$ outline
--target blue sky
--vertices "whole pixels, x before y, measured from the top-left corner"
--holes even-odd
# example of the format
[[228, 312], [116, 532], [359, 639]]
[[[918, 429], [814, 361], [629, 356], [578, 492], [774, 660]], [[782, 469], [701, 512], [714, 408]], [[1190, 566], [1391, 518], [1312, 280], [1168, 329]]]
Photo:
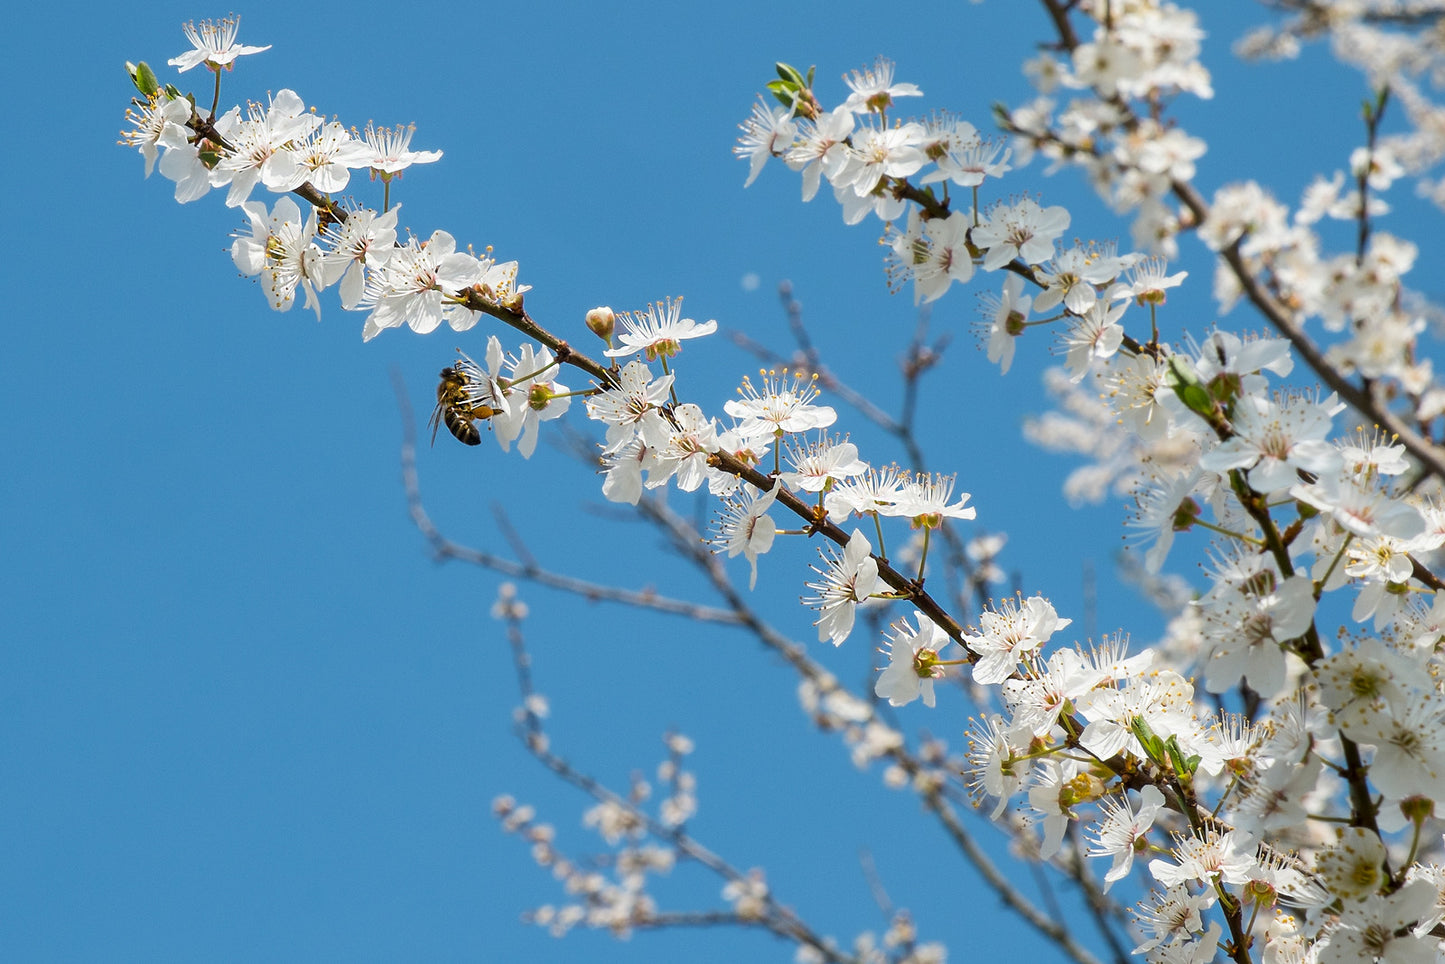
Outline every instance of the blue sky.
[[[344, 959], [721, 961], [792, 956], [767, 936], [714, 932], [638, 935], [628, 944], [581, 931], [560, 942], [518, 921], [521, 911], [563, 896], [487, 812], [499, 792], [535, 803], [569, 848], [596, 849], [578, 820], [585, 801], [532, 764], [509, 732], [516, 691], [501, 627], [488, 616], [499, 578], [458, 564], [435, 565], [408, 517], [399, 478], [400, 421], [391, 378], [400, 373], [418, 419], [455, 345], [480, 355], [484, 334], [390, 332], [363, 346], [360, 313], [274, 314], [226, 253], [241, 218], [216, 193], [183, 208], [116, 138], [129, 92], [123, 61], [163, 62], [185, 49], [180, 22], [228, 13], [164, 3], [107, 10], [31, 4], [13, 25], [1, 72], [16, 98], [9, 210], [20, 237], [7, 261], [6, 347], [0, 354], [0, 512], [0, 946], [12, 960]], [[1029, 3], [934, 4], [885, 15], [863, 4], [635, 4], [424, 5], [405, 12], [365, 0], [307, 22], [288, 4], [242, 6], [242, 42], [274, 45], [227, 76], [223, 104], [287, 87], [350, 125], [416, 123], [415, 147], [447, 152], [394, 189], [404, 224], [424, 236], [438, 227], [520, 263], [532, 314], [583, 343], [582, 313], [599, 302], [625, 309], [684, 294], [688, 313], [779, 348], [789, 347], [775, 284], [790, 278], [825, 357], [850, 382], [897, 406], [896, 357], [917, 319], [909, 298], [885, 292], [876, 223], [846, 229], [830, 199], [800, 204], [796, 177], [774, 165], [749, 189], [729, 147], [776, 59], [818, 68], [820, 90], [841, 97], [840, 75], [887, 54], [926, 97], [988, 128], [990, 104], [1026, 96], [1017, 66], [1048, 26]], [[882, 926], [858, 858], [866, 848], [894, 902], [913, 909], [922, 935], [977, 952], [1033, 950], [1003, 918], [908, 798], [855, 771], [838, 743], [807, 730], [788, 672], [747, 637], [522, 587], [537, 685], [554, 703], [553, 747], [612, 785], [662, 759], [661, 733], [673, 726], [693, 736], [702, 807], [693, 832], [739, 866], [766, 865], [776, 895], [840, 940]], [[1016, 436], [1021, 417], [1043, 407], [1037, 342], [1003, 380], [972, 347], [973, 293], [955, 291], [936, 306], [931, 325], [953, 335], [949, 367], [927, 382], [921, 421], [936, 468], [958, 472], [986, 528], [1010, 533], [1009, 567], [1092, 634], [1128, 627], [1146, 640], [1158, 621], [1110, 577], [1120, 508], [1073, 511], [1057, 495], [1068, 461], [1026, 449]], [[431, 517], [456, 541], [505, 552], [495, 515], [501, 510], [542, 564], [568, 574], [710, 601], [696, 578], [660, 556], [646, 529], [599, 513], [597, 480], [545, 444], [529, 463], [486, 444], [467, 450], [444, 436], [418, 460]], [[1301, 70], [1235, 64], [1227, 43], [1262, 16], [1245, 3], [1216, 3], [1205, 23], [1218, 98], [1180, 108], [1186, 127], [1209, 140], [1201, 187], [1254, 175], [1292, 201], [1314, 170], [1340, 167], [1358, 137], [1359, 81], [1310, 52]], [[679, 385], [718, 408], [756, 363], [718, 337], [682, 355]], [[810, 616], [796, 606], [812, 548], [767, 558], [757, 594], [793, 638], [811, 641]], [[1075, 211], [1071, 236], [1128, 236], [1070, 177], [1044, 179], [1036, 167], [1005, 182]], [[1207, 264], [1186, 244], [1192, 286], [1171, 302], [1167, 325], [1199, 332], [1212, 323]], [[718, 884], [680, 872], [665, 907], [716, 907]], [[901, 717], [958, 743], [967, 713], [957, 704], [930, 715], [914, 704]], [[860, 637], [821, 657], [841, 676], [861, 681], [874, 656]], [[1085, 565], [1101, 575], [1095, 627], [1080, 618]], [[845, 413], [869, 460], [899, 458]]]

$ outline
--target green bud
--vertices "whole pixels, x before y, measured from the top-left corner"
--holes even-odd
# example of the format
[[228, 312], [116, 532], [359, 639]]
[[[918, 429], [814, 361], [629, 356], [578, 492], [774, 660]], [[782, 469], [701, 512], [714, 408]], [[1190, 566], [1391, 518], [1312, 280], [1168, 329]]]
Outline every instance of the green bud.
[[1148, 759], [1157, 764], [1164, 763], [1164, 752], [1162, 742], [1142, 716], [1134, 716], [1130, 722], [1130, 730], [1138, 740]]
[[127, 62], [125, 66], [132, 81], [141, 94], [149, 99], [153, 98], [161, 88], [155, 74], [146, 62], [143, 61], [138, 65]]
[[1176, 773], [1183, 777], [1192, 777], [1201, 759], [1200, 755], [1192, 755], [1185, 758], [1176, 736], [1171, 735], [1165, 742], [1164, 746], [1167, 752], [1171, 763]]
[[802, 76], [795, 68], [788, 64], [781, 62], [776, 62], [775, 68], [778, 75], [782, 80], [800, 88], [807, 86]]
[[1215, 406], [1213, 398], [1189, 364], [1178, 356], [1171, 356], [1168, 363], [1169, 371], [1167, 380], [1170, 387], [1189, 409], [1207, 420], [1212, 420], [1215, 416]]
[[790, 86], [789, 81], [775, 80], [768, 83], [766, 87], [781, 104], [790, 109], [794, 107], [797, 88]]

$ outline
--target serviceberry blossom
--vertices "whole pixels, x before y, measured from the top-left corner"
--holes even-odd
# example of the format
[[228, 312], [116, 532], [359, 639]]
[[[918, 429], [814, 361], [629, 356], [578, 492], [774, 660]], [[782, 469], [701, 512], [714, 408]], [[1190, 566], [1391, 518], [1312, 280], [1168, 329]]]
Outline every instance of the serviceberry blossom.
[[708, 456], [717, 448], [716, 425], [695, 403], [685, 403], [674, 407], [670, 419], [650, 420], [643, 424], [643, 440], [646, 444], [643, 466], [648, 472], [647, 488], [657, 488], [675, 477], [677, 486], [683, 491], [694, 491], [709, 479]]
[[215, 122], [216, 129], [234, 149], [222, 155], [210, 175], [212, 186], [229, 186], [226, 202], [227, 207], [237, 207], [246, 202], [257, 183], [264, 183], [268, 189], [279, 192], [290, 191], [301, 182], [292, 183], [297, 170], [296, 159], [292, 152], [293, 145], [306, 137], [322, 123], [322, 119], [307, 111], [301, 98], [292, 90], [282, 89], [270, 101], [267, 108], [255, 103], [248, 104], [247, 118], [243, 121], [235, 109]]
[[1209, 692], [1220, 693], [1232, 688], [1243, 678], [1254, 691], [1267, 698], [1278, 695], [1286, 687], [1286, 657], [1283, 645], [1303, 634], [1311, 624], [1316, 609], [1312, 583], [1308, 576], [1296, 575], [1283, 580], [1271, 591], [1226, 590], [1199, 602], [1204, 612], [1207, 655], [1205, 665], [1205, 685]]
[[830, 491], [838, 482], [859, 476], [868, 470], [868, 465], [858, 458], [858, 449], [853, 443], [835, 438], [830, 440], [821, 432], [816, 440], [788, 445], [786, 458], [793, 471], [784, 472], [781, 476], [791, 490], [815, 493]]
[[956, 474], [915, 476], [906, 482], [893, 504], [881, 510], [883, 515], [909, 517], [913, 529], [938, 529], [946, 518], [969, 520], [976, 518], [976, 508], [966, 505], [970, 497], [970, 493], [961, 493], [958, 502], [949, 503], [956, 480]]
[[443, 151], [412, 151], [409, 147], [411, 139], [415, 132], [415, 125], [399, 126], [393, 128], [377, 127], [369, 121], [360, 136], [367, 149], [366, 163], [359, 166], [369, 167], [373, 174], [387, 180], [399, 175], [406, 169], [415, 164], [435, 162], [441, 158]]
[[[644, 426], [662, 419], [660, 408], [668, 402], [675, 376], [669, 373], [656, 377], [644, 363], [633, 359], [616, 375], [615, 383], [596, 395], [589, 397], [586, 402], [588, 417], [606, 424], [606, 445], [610, 448], [618, 445], [644, 430]], [[654, 437], [663, 427], [655, 426], [652, 433]]]
[[204, 20], [198, 25], [193, 22], [186, 22], [182, 28], [193, 49], [169, 60], [168, 64], [183, 72], [203, 63], [213, 70], [231, 69], [237, 57], [270, 50], [271, 45], [259, 46], [246, 46], [235, 43], [241, 17], [235, 15], [216, 21]]
[[1138, 484], [1134, 493], [1136, 512], [1126, 521], [1126, 525], [1137, 530], [1136, 543], [1143, 544], [1153, 541], [1145, 556], [1145, 569], [1151, 573], [1159, 572], [1172, 545], [1175, 532], [1188, 529], [1200, 514], [1200, 505], [1191, 497], [1203, 478], [1198, 470], [1164, 476], [1156, 476]]
[[851, 186], [856, 196], [863, 199], [872, 195], [885, 177], [906, 178], [917, 172], [928, 161], [919, 146], [924, 133], [923, 127], [916, 122], [888, 128], [872, 126], [863, 127], [854, 134], [848, 163], [833, 180], [835, 187]]
[[995, 713], [987, 716], [985, 720], [971, 719], [967, 733], [968, 751], [966, 772], [970, 797], [976, 806], [981, 806], [989, 798], [995, 799], [995, 806], [989, 816], [996, 821], [1007, 807], [1011, 797], [1025, 786], [1031, 768], [1026, 751], [1012, 745], [1009, 738], [1009, 729], [1003, 717]]
[[965, 283], [974, 275], [974, 261], [968, 247], [968, 233], [971, 222], [968, 212], [955, 211], [946, 218], [923, 220], [916, 211], [910, 214], [906, 229], [895, 234], [891, 243], [894, 280], [901, 282], [911, 276], [914, 282], [914, 304], [931, 303], [943, 295], [954, 282]]
[[562, 416], [570, 406], [569, 388], [553, 379], [558, 366], [549, 349], [525, 343], [515, 358], [509, 362], [508, 390], [514, 402], [510, 412], [492, 417], [497, 437], [504, 451], [508, 451], [511, 440], [518, 440], [518, 452], [525, 458], [530, 458], [535, 448], [541, 422], [553, 420]]
[[1188, 275], [1187, 270], [1167, 275], [1167, 261], [1157, 257], [1150, 257], [1136, 262], [1124, 271], [1128, 282], [1119, 286], [1110, 296], [1116, 298], [1131, 298], [1139, 305], [1161, 305], [1166, 301], [1166, 290], [1179, 286]]
[[[822, 176], [827, 176], [831, 181], [846, 167], [849, 157], [847, 141], [855, 127], [855, 114], [844, 105], [824, 114], [815, 121], [804, 121], [798, 126], [795, 142], [786, 149], [784, 159], [789, 168], [802, 172], [802, 199], [806, 202], [812, 200], [819, 188]], [[762, 166], [754, 159], [755, 170]]]
[[148, 179], [153, 171], [159, 152], [163, 135], [170, 129], [184, 142], [191, 136], [185, 126], [192, 113], [192, 105], [183, 98], [173, 98], [163, 92], [154, 100], [141, 101], [137, 99], [133, 107], [126, 109], [126, 122], [132, 125], [130, 130], [122, 132], [122, 143], [137, 148], [145, 160], [145, 175]]
[[[174, 197], [178, 203], [188, 203], [205, 195], [212, 187], [211, 169], [201, 157], [199, 145], [192, 141], [189, 129], [181, 123], [167, 123], [161, 131], [157, 142], [165, 151], [158, 164], [161, 175], [176, 184]], [[190, 110], [187, 102], [187, 119]]]
[[455, 239], [446, 231], [436, 230], [425, 243], [412, 236], [406, 244], [393, 250], [384, 264], [368, 272], [364, 295], [356, 306], [357, 310], [371, 309], [364, 324], [363, 341], [369, 341], [382, 331], [406, 324], [419, 334], [430, 334], [445, 320], [443, 308], [446, 299], [454, 297], [480, 279], [480, 263], [470, 254], [456, 251]]
[[1066, 353], [1065, 367], [1074, 382], [1081, 381], [1095, 362], [1109, 359], [1117, 353], [1123, 341], [1124, 330], [1118, 323], [1128, 303], [1110, 305], [1101, 300], [1096, 302], [1081, 316], [1073, 316], [1062, 338]]
[[1439, 959], [1437, 955], [1438, 939], [1429, 934], [1416, 936], [1412, 927], [1435, 909], [1436, 887], [1428, 881], [1416, 880], [1387, 896], [1372, 892], [1357, 902], [1346, 902], [1330, 933], [1328, 943], [1318, 954], [1319, 964], [1354, 964], [1361, 961], [1377, 961], [1381, 964], [1431, 964]]
[[1042, 208], [1030, 198], [1025, 198], [1012, 205], [999, 205], [990, 210], [972, 230], [970, 237], [975, 246], [986, 252], [981, 267], [987, 271], [997, 270], [1017, 258], [1031, 265], [1044, 263], [1054, 257], [1056, 241], [1069, 226], [1070, 214], [1061, 206]]
[[346, 220], [339, 225], [329, 224], [321, 233], [330, 246], [321, 258], [321, 271], [325, 287], [340, 281], [339, 290], [343, 308], [354, 310], [365, 296], [366, 270], [382, 271], [396, 246], [396, 225], [401, 205], [397, 204], [383, 214], [367, 208], [350, 211]]
[[1140, 790], [1138, 810], [1132, 807], [1127, 796], [1117, 801], [1110, 797], [1100, 801], [1100, 808], [1104, 818], [1096, 829], [1094, 835], [1094, 846], [1087, 851], [1087, 856], [1111, 856], [1112, 864], [1104, 879], [1104, 892], [1129, 873], [1136, 853], [1147, 851], [1146, 834], [1164, 803], [1164, 795], [1154, 785], [1146, 785]]
[[344, 191], [350, 180], [351, 169], [368, 167], [371, 157], [370, 148], [364, 143], [355, 139], [340, 122], [331, 121], [315, 129], [288, 151], [279, 152], [273, 160], [274, 172], [266, 183], [269, 190], [280, 192], [291, 191], [308, 181], [320, 192], [328, 194]]
[[743, 133], [733, 151], [736, 156], [749, 160], [750, 170], [744, 187], [750, 186], [761, 171], [770, 157], [781, 155], [788, 150], [797, 133], [797, 125], [792, 119], [792, 111], [785, 107], [776, 105], [771, 106], [760, 96], [749, 119], [739, 126]]
[[304, 290], [306, 307], [314, 310], [319, 322], [322, 309], [315, 290], [324, 286], [324, 275], [321, 269], [321, 250], [316, 243], [318, 230], [316, 209], [310, 208], [304, 220], [297, 204], [288, 196], [279, 198], [270, 214], [261, 202], [248, 202], [242, 206], [250, 221], [250, 236], [238, 235], [232, 246], [233, 261], [244, 276], [260, 275], [273, 311], [287, 311], [291, 308], [298, 285]]
[[1132, 261], [1132, 256], [1119, 256], [1114, 253], [1112, 245], [1104, 246], [1076, 244], [1070, 248], [1059, 252], [1049, 261], [1038, 268], [1038, 276], [1046, 287], [1034, 297], [1034, 309], [1043, 313], [1062, 303], [1071, 314], [1081, 315], [1088, 311], [1098, 298], [1101, 290], [1120, 275]]
[[924, 147], [925, 154], [936, 163], [936, 169], [922, 177], [919, 183], [928, 184], [946, 180], [960, 187], [972, 188], [981, 185], [987, 177], [1000, 177], [1012, 168], [1008, 163], [1011, 151], [1002, 144], [989, 141], [981, 137], [974, 126], [967, 121], [949, 116], [932, 118], [925, 126], [928, 133]]
[[735, 495], [725, 500], [715, 528], [715, 537], [711, 540], [716, 552], [726, 550], [729, 559], [742, 554], [751, 565], [749, 589], [755, 589], [757, 574], [757, 558], [771, 549], [777, 530], [775, 524], [767, 512], [773, 505], [782, 486], [781, 481], [776, 481], [768, 491], [760, 492], [749, 485], [742, 486]]
[[980, 684], [1000, 683], [1014, 672], [1021, 659], [1034, 653], [1057, 632], [1071, 624], [1071, 619], [1059, 617], [1051, 603], [1040, 595], [1025, 600], [1013, 597], [1003, 599], [992, 609], [984, 611], [979, 618], [979, 632], [975, 634], [964, 633], [964, 642], [980, 659], [973, 667], [973, 679]]
[[915, 610], [914, 619], [918, 628], [911, 626], [905, 617], [892, 624], [883, 649], [889, 656], [889, 665], [884, 668], [875, 685], [875, 695], [888, 700], [891, 706], [902, 706], [921, 698], [924, 706], [935, 707], [934, 680], [945, 676], [944, 667], [939, 665], [939, 652], [952, 641], [946, 633], [921, 612]]
[[1221, 833], [1209, 828], [1203, 839], [1192, 835], [1174, 835], [1175, 847], [1170, 851], [1175, 863], [1159, 858], [1150, 861], [1149, 870], [1157, 881], [1167, 887], [1190, 883], [1212, 883], [1216, 881], [1232, 884], [1241, 884], [1247, 881], [1257, 866], [1254, 839], [1248, 835], [1228, 831]]
[[706, 336], [716, 331], [717, 323], [713, 320], [701, 323], [689, 318], [681, 318], [682, 298], [668, 299], [662, 302], [657, 302], [638, 312], [623, 312], [615, 316], [621, 330], [617, 334], [621, 346], [607, 349], [604, 354], [609, 357], [625, 357], [641, 351], [648, 362], [673, 357], [680, 353], [682, 340]]
[[851, 92], [843, 105], [846, 109], [859, 113], [875, 112], [884, 113], [892, 106], [893, 98], [905, 96], [922, 96], [923, 92], [912, 83], [894, 84], [893, 78], [895, 66], [893, 62], [880, 56], [871, 67], [853, 71], [843, 77]]
[[854, 623], [856, 606], [866, 600], [878, 584], [877, 560], [872, 556], [872, 546], [859, 530], [855, 529], [841, 555], [831, 548], [821, 551], [828, 568], [811, 567], [823, 578], [821, 582], [805, 584], [819, 595], [803, 599], [804, 604], [820, 610], [820, 619], [816, 621], [819, 642], [827, 640], [838, 646], [849, 636]]
[[986, 293], [981, 296], [981, 304], [989, 319], [987, 349], [987, 361], [1000, 365], [1000, 374], [1007, 374], [1012, 364], [1018, 337], [1023, 334], [1032, 305], [1031, 296], [1025, 295], [1023, 277], [1010, 273], [1006, 278], [1000, 294]]
[[1321, 401], [1302, 396], [1286, 396], [1279, 399], [1243, 399], [1236, 409], [1233, 421], [1234, 435], [1201, 455], [1200, 467], [1220, 474], [1233, 469], [1246, 469], [1251, 487], [1262, 493], [1270, 494], [1285, 491], [1299, 482], [1299, 469], [1318, 476], [1338, 470], [1342, 464], [1340, 452], [1326, 440], [1333, 426], [1333, 417], [1345, 407], [1334, 394]]
[[812, 404], [820, 393], [816, 386], [817, 375], [806, 376], [800, 372], [793, 373], [790, 381], [787, 369], [761, 371], [762, 381], [760, 389], [745, 376], [739, 390], [741, 400], [730, 400], [724, 404], [725, 413], [739, 420], [736, 430], [746, 439], [762, 436], [781, 436], [787, 433], [805, 432], [830, 426], [836, 419], [836, 411], [830, 407]]
[[883, 467], [869, 467], [865, 474], [840, 481], [827, 492], [824, 503], [828, 516], [837, 522], [851, 515], [883, 514], [901, 499], [910, 475], [894, 463]]

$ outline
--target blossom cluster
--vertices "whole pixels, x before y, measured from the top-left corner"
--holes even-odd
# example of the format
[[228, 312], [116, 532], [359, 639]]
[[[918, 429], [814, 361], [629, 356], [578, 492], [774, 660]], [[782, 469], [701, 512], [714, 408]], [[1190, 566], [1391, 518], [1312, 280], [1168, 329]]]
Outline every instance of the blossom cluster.
[[[1212, 959], [1231, 914], [1253, 903], [1264, 953], [1283, 959], [1353, 960], [1361, 945], [1390, 960], [1432, 954], [1445, 873], [1423, 816], [1442, 795], [1440, 631], [1432, 566], [1445, 539], [1445, 510], [1432, 492], [1396, 483], [1417, 472], [1406, 444], [1386, 432], [1349, 432], [1335, 421], [1349, 407], [1339, 396], [1275, 383], [1294, 371], [1291, 339], [1213, 333], [1178, 346], [1159, 340], [1155, 315], [1185, 274], [1170, 274], [1158, 252], [1174, 252], [1181, 219], [1166, 203], [1171, 192], [1186, 193], [1203, 146], [1182, 131], [1127, 114], [1122, 98], [1183, 92], [1209, 96], [1192, 15], [1167, 6], [1123, 5], [1065, 60], [1036, 65], [1045, 83], [1089, 90], [1054, 122], [1044, 101], [1009, 115], [1015, 150], [1084, 165], [1117, 208], [1137, 210], [1134, 239], [1156, 253], [1119, 255], [1099, 245], [1058, 246], [1067, 215], [1027, 200], [954, 210], [926, 188], [941, 181], [973, 187], [1005, 170], [980, 165], [971, 184], [959, 179], [943, 127], [959, 131], [957, 120], [897, 121], [879, 138], [892, 97], [917, 94], [884, 64], [844, 80], [857, 96], [825, 114], [811, 85], [784, 68], [771, 88], [782, 107], [756, 107], [736, 151], [757, 171], [770, 156], [803, 173], [805, 199], [827, 175], [850, 224], [871, 212], [890, 223], [890, 276], [913, 280], [916, 301], [932, 301], [979, 271], [1011, 270], [989, 320], [990, 359], [1007, 366], [1030, 313], [1058, 309], [1070, 383], [1092, 374], [1107, 388], [1099, 422], [1121, 437], [1138, 509], [1132, 522], [1148, 573], [1160, 572], [1178, 533], [1206, 526], [1216, 533], [1210, 588], [1191, 605], [1160, 647], [1128, 656], [1122, 638], [1045, 653], [1043, 643], [1067, 624], [1041, 596], [1002, 602], [958, 641], [922, 613], [894, 624], [878, 695], [934, 703], [934, 685], [952, 664], [968, 662], [975, 685], [996, 686], [1001, 711], [984, 715], [970, 731], [969, 788], [1001, 820], [1011, 802], [1038, 834], [1041, 857], [1059, 856], [1074, 822], [1094, 825], [1090, 855], [1110, 859], [1106, 887], [1131, 874], [1137, 852], [1168, 852], [1145, 867], [1155, 895], [1138, 913], [1146, 938], [1136, 949], [1153, 960]], [[1308, 227], [1322, 212], [1344, 219], [1381, 205], [1345, 203], [1317, 185], [1291, 227], [1284, 209], [1250, 186], [1226, 189], [1191, 213], [1211, 250], [1238, 253], [1284, 307], [1282, 333], [1312, 317], [1344, 338], [1324, 355], [1331, 373], [1397, 380], [1417, 420], [1438, 415], [1429, 362], [1415, 348], [1423, 323], [1400, 294], [1415, 248], [1377, 230], [1358, 254], [1327, 257]], [[1350, 596], [1349, 619], [1373, 629], [1341, 633], [1333, 644], [1318, 628], [1338, 591]], [[1247, 693], [1248, 719], [1199, 697], [1185, 672], [1197, 672], [1209, 694]], [[1129, 338], [1122, 315], [1131, 304], [1149, 309], [1150, 334]], [[825, 581], [836, 594], [870, 578], [856, 562]], [[1236, 267], [1222, 260], [1215, 289], [1229, 301], [1239, 294]], [[1387, 153], [1381, 174], [1360, 181], [1378, 190], [1391, 179]], [[1157, 823], [1174, 841], [1166, 850], [1147, 838]], [[1338, 836], [1327, 828], [1354, 815], [1355, 830]], [[875, 125], [853, 130], [847, 115], [875, 116]], [[1376, 801], [1368, 815], [1350, 804], [1351, 794]], [[1104, 432], [1093, 432], [1076, 447], [1091, 452]], [[1351, 168], [1375, 173], [1372, 157], [1356, 158]], [[957, 641], [967, 654], [943, 658]]]
[[[876, 710], [819, 673], [804, 680], [804, 706], [821, 727], [843, 731], [859, 763], [890, 759], [887, 781], [930, 793], [954, 780], [1046, 860], [1066, 857], [1082, 829], [1108, 889], [1128, 878], [1149, 892], [1136, 915], [1148, 961], [1207, 960], [1226, 942], [1237, 957], [1256, 941], [1269, 961], [1415, 960], [1433, 954], [1445, 903], [1437, 801], [1445, 800], [1445, 611], [1435, 570], [1445, 543], [1439, 454], [1387, 402], [1397, 397], [1416, 426], [1445, 412], [1402, 280], [1416, 261], [1414, 245], [1375, 230], [1353, 252], [1329, 256], [1311, 224], [1385, 212], [1371, 197], [1398, 174], [1387, 151], [1365, 150], [1354, 197], [1342, 195], [1343, 177], [1313, 186], [1293, 215], [1254, 184], [1229, 185], [1207, 203], [1190, 185], [1203, 143], [1129, 102], [1211, 93], [1192, 13], [1144, 1], [1079, 4], [1094, 34], [1031, 65], [1042, 94], [1069, 88], [1081, 94], [1057, 114], [1047, 97], [1006, 115], [1013, 146], [986, 141], [969, 122], [944, 112], [904, 121], [894, 108], [923, 93], [882, 60], [844, 77], [848, 96], [826, 110], [811, 78], [785, 65], [744, 124], [736, 151], [754, 180], [772, 157], [801, 175], [805, 201], [827, 180], [850, 225], [873, 215], [886, 224], [888, 277], [930, 303], [981, 273], [1004, 272], [984, 315], [988, 358], [1008, 371], [1020, 336], [1034, 326], [1055, 325], [1069, 387], [1092, 376], [1103, 391], [1103, 413], [1087, 432], [1057, 423], [1054, 432], [1124, 441], [1086, 447], [1113, 460], [1097, 477], [1126, 476], [1134, 490], [1133, 528], [1147, 574], [1161, 573], [1181, 532], [1212, 531], [1207, 587], [1178, 614], [1161, 644], [1130, 655], [1125, 635], [1049, 649], [1071, 622], [1039, 593], [996, 600], [965, 627], [925, 587], [930, 540], [953, 521], [976, 516], [954, 475], [906, 471], [862, 457], [808, 371], [770, 370], [746, 379], [718, 415], [678, 393], [683, 347], [718, 327], [683, 316], [681, 298], [622, 313], [600, 306], [585, 317], [611, 365], [589, 360], [526, 314], [515, 265], [463, 250], [446, 231], [398, 240], [396, 206], [343, 208], [328, 199], [363, 168], [387, 184], [408, 165], [440, 157], [408, 151], [409, 130], [353, 132], [314, 116], [291, 90], [216, 118], [139, 67], [129, 143], [173, 182], [183, 203], [221, 186], [250, 222], [231, 247], [237, 268], [260, 279], [277, 311], [337, 285], [343, 308], [366, 311], [365, 339], [391, 327], [471, 329], [485, 313], [536, 340], [508, 355], [493, 334], [479, 363], [466, 355], [443, 372], [436, 416], [461, 439], [484, 420], [502, 447], [532, 454], [543, 422], [563, 416], [574, 394], [604, 433], [599, 457], [605, 498], [630, 505], [667, 486], [718, 499], [712, 549], [745, 560], [755, 589], [761, 559], [790, 535], [828, 539], [806, 587], [818, 640], [841, 646], [855, 631], [860, 606], [905, 606], [884, 632], [874, 696], [894, 707], [937, 704], [940, 684], [965, 683], [985, 702], [960, 760], [935, 743], [922, 764], [901, 758], [903, 738]], [[1070, 212], [1023, 196], [985, 203], [982, 191], [1032, 154], [1083, 167], [1117, 209], [1134, 212], [1134, 253], [1097, 240], [1063, 244]], [[1245, 293], [1282, 337], [1217, 332], [1172, 343], [1159, 337], [1158, 314], [1187, 274], [1167, 268], [1186, 226], [1219, 258], [1214, 290], [1227, 305]], [[604, 911], [593, 923], [624, 930], [651, 912], [641, 880], [666, 860], [638, 849], [616, 881], [563, 874]], [[228, 22], [187, 30], [196, 49], [171, 62], [223, 71], [243, 52]], [[606, 839], [641, 838], [634, 808], [603, 804], [590, 816]], [[884, 519], [907, 520], [918, 569], [905, 576], [885, 548]], [[551, 860], [550, 833], [511, 800], [497, 813]], [[725, 895], [740, 916], [768, 905], [765, 883], [734, 878]], [[696, 808], [690, 785], [676, 783], [663, 824], [678, 825]], [[1287, 384], [1301, 356], [1330, 391]], [[559, 932], [587, 917], [586, 901], [546, 919]], [[563, 365], [583, 370], [592, 384], [575, 392], [556, 379]], [[1302, 337], [1307, 322], [1335, 339], [1323, 352]], [[1390, 430], [1351, 428], [1347, 415], [1376, 417]], [[270, 206], [248, 200], [257, 185], [283, 195]], [[1334, 635], [1322, 627], [1348, 610], [1347, 623]]]
[[[445, 322], [458, 332], [474, 327], [485, 306], [518, 307], [528, 286], [516, 284], [517, 264], [458, 250], [453, 235], [438, 230], [426, 239], [397, 240], [397, 206], [343, 208], [326, 199], [350, 186], [352, 171], [364, 170], [387, 186], [412, 165], [437, 161], [442, 152], [410, 150], [411, 127], [384, 128], [370, 123], [360, 132], [317, 116], [292, 89], [282, 89], [263, 104], [237, 105], [219, 116], [201, 111], [172, 85], [160, 86], [147, 65], [131, 66], [132, 78], [143, 95], [128, 112], [123, 141], [143, 154], [147, 177], [156, 169], [176, 184], [175, 197], [181, 204], [199, 199], [215, 188], [226, 188], [226, 206], [242, 208], [247, 220], [232, 246], [232, 258], [243, 275], [259, 277], [273, 310], [289, 311], [301, 291], [305, 306], [321, 316], [318, 292], [338, 283], [342, 305], [349, 310], [368, 311], [362, 336], [368, 341], [384, 329], [406, 325], [420, 333], [429, 333]], [[217, 74], [232, 67], [236, 57], [270, 49], [236, 44], [239, 17], [185, 28], [194, 48], [169, 61], [182, 71], [204, 64]], [[270, 206], [250, 199], [258, 186], [281, 196]], [[314, 203], [305, 214], [289, 195], [293, 191]]]

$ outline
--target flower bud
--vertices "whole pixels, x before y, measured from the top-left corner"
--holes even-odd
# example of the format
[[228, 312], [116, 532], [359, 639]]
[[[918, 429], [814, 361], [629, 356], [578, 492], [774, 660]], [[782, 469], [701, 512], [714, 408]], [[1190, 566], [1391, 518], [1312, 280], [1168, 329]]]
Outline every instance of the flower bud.
[[586, 313], [586, 326], [601, 339], [610, 345], [615, 327], [615, 315], [611, 307], [599, 306]]

